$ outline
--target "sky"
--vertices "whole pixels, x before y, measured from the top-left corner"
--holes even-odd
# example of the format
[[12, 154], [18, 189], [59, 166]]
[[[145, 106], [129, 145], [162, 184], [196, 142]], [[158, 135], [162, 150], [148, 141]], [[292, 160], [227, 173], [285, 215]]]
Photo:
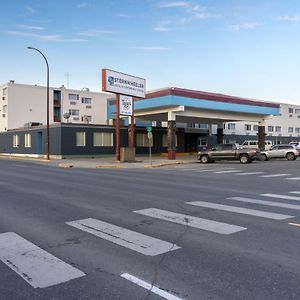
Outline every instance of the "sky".
[[145, 78], [147, 82], [147, 90], [169, 87], [179, 87], [220, 93], [263, 100], [296, 104], [300, 104], [300, 0], [190, 0], [186, 1], [150, 0], [58, 0], [16, 0], [12, 1], [0, 0], [1, 13], [0, 24], [0, 84], [14, 79], [17, 83], [46, 85], [45, 63], [40, 55], [32, 50], [28, 50], [27, 45], [41, 49], [49, 61], [51, 86], [59, 87], [63, 84], [69, 88], [80, 89], [87, 87], [94, 91], [101, 91], [101, 68], [107, 68]]

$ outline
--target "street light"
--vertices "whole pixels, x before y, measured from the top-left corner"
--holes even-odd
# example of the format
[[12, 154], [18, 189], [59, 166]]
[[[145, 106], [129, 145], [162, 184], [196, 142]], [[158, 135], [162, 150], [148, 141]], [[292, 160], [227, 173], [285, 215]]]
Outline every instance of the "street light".
[[34, 50], [41, 54], [44, 59], [46, 63], [47, 69], [47, 126], [46, 143], [46, 159], [49, 160], [50, 160], [50, 138], [49, 121], [49, 65], [47, 60], [44, 54], [39, 50], [33, 47], [26, 47], [30, 50]]

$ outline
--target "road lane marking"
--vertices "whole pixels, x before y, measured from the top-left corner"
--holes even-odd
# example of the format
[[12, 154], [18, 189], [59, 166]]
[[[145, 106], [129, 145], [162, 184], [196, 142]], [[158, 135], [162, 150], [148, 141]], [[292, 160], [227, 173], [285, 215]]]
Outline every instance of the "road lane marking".
[[286, 208], [291, 209], [300, 210], [300, 205], [296, 205], [284, 203], [269, 201], [260, 200], [256, 199], [241, 197], [230, 197], [226, 199], [232, 200], [244, 202], [248, 203], [259, 204], [269, 206]]
[[136, 277], [132, 275], [127, 273], [124, 273], [120, 275], [122, 278], [126, 279], [139, 286], [144, 288], [145, 289], [150, 291], [155, 294], [160, 296], [168, 300], [182, 300], [182, 299], [163, 290], [155, 286]]
[[263, 175], [259, 177], [269, 178], [276, 177], [290, 176], [290, 174], [271, 174], [267, 175]]
[[239, 173], [234, 175], [244, 176], [249, 175], [256, 175], [265, 173], [263, 172], [246, 172], [244, 173]]
[[201, 201], [195, 201], [191, 202], [186, 202], [186, 204], [202, 207], [225, 211], [242, 214], [250, 215], [265, 218], [276, 220], [283, 220], [295, 217], [293, 216], [287, 215], [274, 213], [251, 209], [232, 206], [224, 205], [213, 203]]
[[94, 235], [96, 236], [114, 243], [145, 255], [153, 256], [182, 248], [171, 243], [164, 241], [133, 231], [117, 226], [95, 219], [89, 218], [87, 219], [79, 220], [66, 223], [66, 224]]
[[34, 288], [44, 288], [55, 285], [72, 280], [73, 279], [85, 276], [83, 272], [66, 263], [59, 259], [13, 232], [0, 234], [0, 260], [4, 262], [5, 264], [19, 275]]
[[287, 223], [292, 226], [300, 227], [300, 224], [296, 223]]
[[197, 171], [196, 170], [197, 174], [199, 172], [212, 172], [219, 171], [232, 170], [236, 170], [233, 168], [212, 168], [210, 169], [205, 169]]
[[295, 194], [300, 194], [300, 191], [291, 191], [288, 193]]
[[293, 200], [300, 201], [300, 197], [294, 196], [283, 195], [277, 194], [268, 193], [266, 194], [259, 194], [262, 196], [267, 197], [278, 198], [278, 199]]
[[213, 172], [217, 174], [229, 173], [232, 173], [243, 172], [239, 170], [224, 170], [226, 171], [221, 171]]
[[292, 178], [287, 178], [287, 180], [300, 180], [300, 177], [290, 177]]
[[219, 222], [201, 218], [191, 216], [158, 209], [154, 208], [145, 209], [136, 211], [133, 212], [135, 213], [155, 218], [187, 226], [208, 231], [214, 232], [220, 234], [230, 234], [238, 232], [247, 229], [247, 228], [230, 224]]

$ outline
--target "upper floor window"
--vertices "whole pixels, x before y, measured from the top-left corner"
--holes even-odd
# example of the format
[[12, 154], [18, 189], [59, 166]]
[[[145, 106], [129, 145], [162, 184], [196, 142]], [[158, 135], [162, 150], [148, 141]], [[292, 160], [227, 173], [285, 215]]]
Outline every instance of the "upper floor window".
[[247, 124], [245, 124], [245, 130], [247, 131], [251, 131], [251, 125]]
[[85, 104], [92, 104], [92, 99], [91, 98], [83, 97], [82, 98], [82, 103]]
[[288, 127], [288, 131], [289, 133], [293, 133], [294, 129], [293, 127]]
[[294, 109], [293, 108], [289, 108], [289, 112], [291, 115], [294, 111]]
[[300, 114], [300, 109], [295, 109], [295, 113], [298, 114]]
[[281, 126], [276, 126], [275, 129], [276, 132], [281, 132]]
[[7, 105], [4, 105], [2, 109], [3, 114], [4, 113], [7, 113]]
[[79, 116], [79, 110], [75, 109], [70, 109], [69, 112], [71, 116]]
[[253, 125], [253, 129], [254, 131], [258, 131], [258, 125]]
[[92, 116], [86, 115], [85, 115], [81, 117], [81, 121], [85, 123], [89, 123], [92, 122]]
[[228, 130], [235, 130], [235, 123], [228, 123]]
[[2, 92], [3, 96], [6, 96], [7, 94], [7, 88], [3, 88]]
[[274, 130], [274, 126], [268, 126], [268, 132], [273, 132]]
[[79, 95], [77, 94], [72, 94], [70, 92], [68, 97], [70, 98], [68, 99], [73, 101], [76, 100], [74, 101], [79, 100]]
[[300, 128], [295, 128], [295, 133], [300, 133]]

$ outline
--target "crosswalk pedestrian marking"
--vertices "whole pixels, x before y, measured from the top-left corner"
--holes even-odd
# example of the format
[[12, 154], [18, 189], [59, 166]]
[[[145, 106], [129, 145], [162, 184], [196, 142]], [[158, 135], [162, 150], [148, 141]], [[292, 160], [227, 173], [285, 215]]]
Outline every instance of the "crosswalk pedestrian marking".
[[263, 174], [265, 172], [245, 172], [241, 173], [234, 174], [240, 176], [255, 175]]
[[132, 275], [127, 273], [124, 273], [120, 275], [122, 278], [126, 279], [139, 286], [144, 288], [144, 289], [148, 290], [157, 295], [158, 295], [163, 298], [169, 300], [182, 300], [182, 299], [159, 288], [154, 285], [136, 277]]
[[247, 228], [235, 225], [219, 222], [187, 215], [159, 209], [153, 208], [149, 208], [147, 209], [139, 210], [133, 212], [135, 213], [167, 221], [200, 229], [213, 232], [220, 234], [230, 234], [238, 232], [247, 229]]
[[223, 170], [225, 171], [221, 171], [213, 172], [217, 174], [229, 173], [233, 173], [242, 172], [239, 170]]
[[283, 220], [295, 217], [293, 216], [287, 215], [269, 212], [239, 207], [219, 204], [209, 202], [199, 201], [195, 201], [193, 202], [187, 202], [186, 204], [202, 207], [225, 211], [242, 214], [250, 215], [265, 218], [277, 220]]
[[291, 191], [288, 193], [295, 194], [300, 194], [300, 191]]
[[174, 244], [164, 241], [133, 231], [114, 225], [95, 219], [89, 218], [87, 219], [79, 220], [65, 223], [66, 224], [94, 235], [101, 238], [130, 249], [145, 255], [153, 256], [175, 250], [180, 249], [180, 247]]
[[212, 172], [219, 171], [232, 170], [236, 170], [233, 168], [212, 168], [208, 169], [203, 169], [196, 171], [197, 173], [200, 172], [198, 173], [205, 172]]
[[83, 272], [66, 263], [42, 249], [13, 232], [9, 232], [0, 234], [0, 260], [19, 275], [33, 287], [36, 288], [44, 288], [55, 285], [85, 276]]
[[231, 200], [243, 202], [257, 204], [269, 206], [285, 208], [297, 210], [300, 210], [300, 205], [296, 205], [285, 203], [276, 202], [270, 201], [261, 200], [257, 199], [242, 197], [229, 197], [228, 200]]
[[299, 180], [300, 180], [300, 177], [290, 177], [292, 178], [287, 178], [287, 180], [296, 180], [294, 181]]
[[267, 175], [263, 175], [259, 177], [269, 178], [276, 177], [290, 176], [290, 174], [271, 174]]
[[268, 193], [264, 194], [261, 194], [261, 196], [267, 197], [278, 198], [278, 199], [293, 200], [300, 201], [300, 197], [294, 196], [285, 195], [277, 194]]

